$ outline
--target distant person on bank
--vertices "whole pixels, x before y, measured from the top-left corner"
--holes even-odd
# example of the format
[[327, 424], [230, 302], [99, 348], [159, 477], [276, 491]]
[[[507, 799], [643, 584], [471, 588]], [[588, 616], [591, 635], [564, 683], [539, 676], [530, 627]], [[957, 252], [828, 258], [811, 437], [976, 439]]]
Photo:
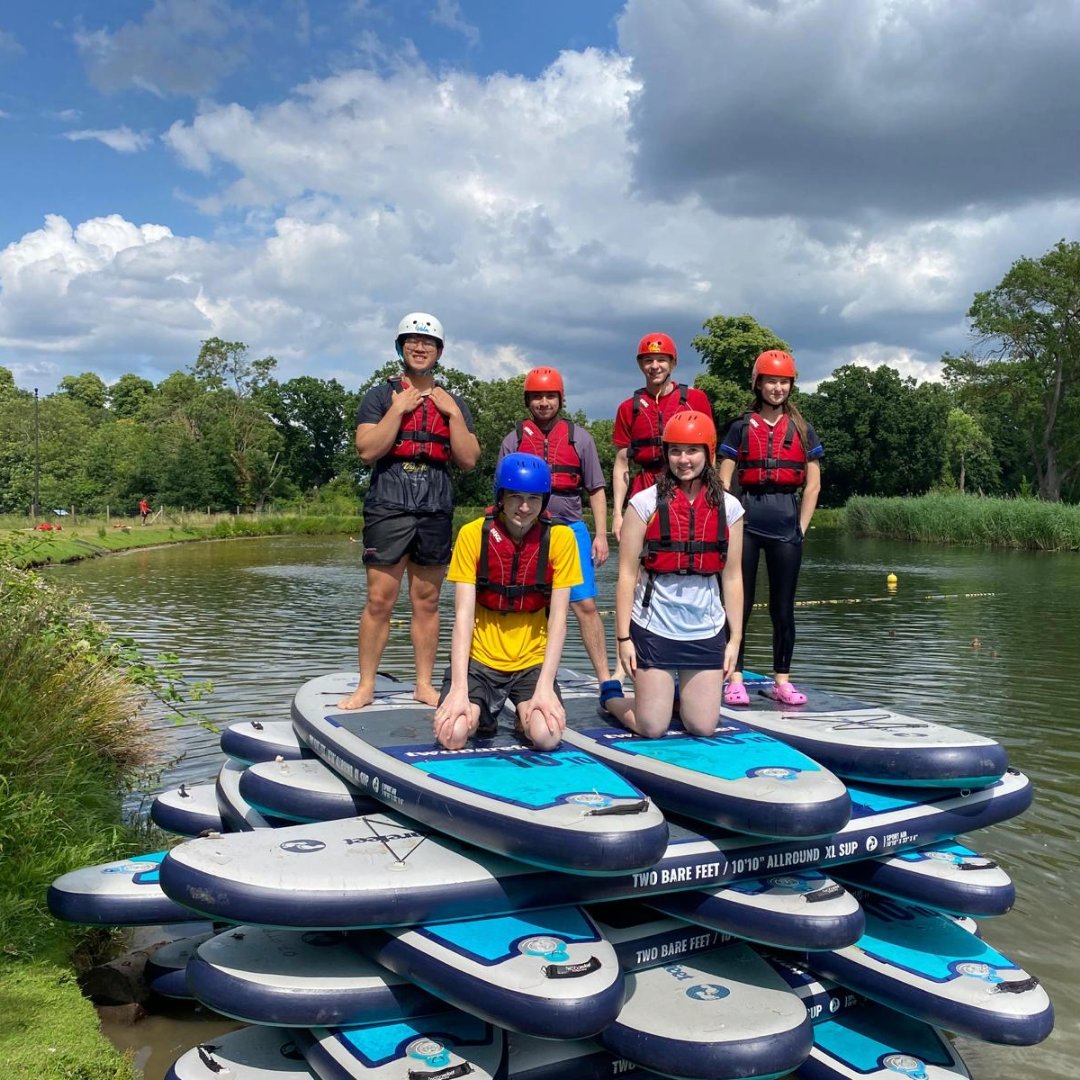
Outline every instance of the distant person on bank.
[[403, 373], [369, 389], [358, 408], [355, 442], [360, 459], [374, 470], [364, 504], [363, 555], [367, 581], [367, 600], [359, 621], [358, 648], [360, 678], [356, 690], [337, 704], [344, 709], [359, 709], [373, 701], [376, 675], [389, 635], [391, 617], [404, 575], [408, 572], [412, 643], [416, 666], [415, 700], [435, 706], [439, 698], [432, 679], [439, 636], [439, 592], [451, 555], [453, 511], [450, 466], [471, 471], [480, 457], [480, 448], [466, 402], [435, 382], [435, 373], [445, 343], [441, 322], [429, 313], [417, 312], [405, 316], [399, 324], [395, 344]]
[[141, 524], [145, 525], [151, 513], [151, 507], [149, 502], [146, 498], [142, 498], [139, 503], [138, 507], [141, 518]]
[[[578, 622], [585, 649], [601, 687], [609, 683], [621, 684], [622, 670], [618, 662], [612, 677], [603, 621], [596, 605], [597, 589], [594, 568], [604, 565], [608, 558], [606, 485], [596, 446], [591, 434], [560, 414], [565, 404], [565, 389], [561, 373], [550, 367], [538, 367], [525, 374], [524, 399], [529, 416], [504, 438], [499, 451], [499, 461], [518, 450], [539, 456], [548, 463], [552, 477], [552, 489], [547, 511], [552, 520], [568, 526], [574, 534], [578, 545], [583, 582], [571, 590], [570, 603]], [[583, 520], [582, 492], [586, 493], [594, 521], [594, 538]]]

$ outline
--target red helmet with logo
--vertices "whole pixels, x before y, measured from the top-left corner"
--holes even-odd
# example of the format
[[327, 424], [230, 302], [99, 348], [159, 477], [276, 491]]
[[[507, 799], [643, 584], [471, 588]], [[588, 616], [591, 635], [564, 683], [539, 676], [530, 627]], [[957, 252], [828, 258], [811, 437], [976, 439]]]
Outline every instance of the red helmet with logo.
[[674, 341], [669, 335], [662, 333], [651, 333], [642, 337], [639, 343], [637, 353], [638, 358], [651, 355], [665, 355], [670, 356], [673, 362], [677, 360], [677, 351]]
[[555, 369], [547, 366], [532, 369], [526, 374], [524, 382], [524, 394], [543, 392], [557, 392], [561, 399], [565, 397], [564, 384], [561, 374]]
[[755, 387], [759, 376], [766, 375], [796, 379], [797, 373], [794, 359], [788, 352], [781, 350], [770, 350], [760, 353], [754, 363], [752, 371], [751, 388]]
[[707, 448], [710, 463], [715, 459], [717, 436], [715, 425], [711, 416], [702, 412], [691, 410], [686, 410], [677, 413], [669, 419], [663, 430], [662, 439], [664, 444], [703, 445]]

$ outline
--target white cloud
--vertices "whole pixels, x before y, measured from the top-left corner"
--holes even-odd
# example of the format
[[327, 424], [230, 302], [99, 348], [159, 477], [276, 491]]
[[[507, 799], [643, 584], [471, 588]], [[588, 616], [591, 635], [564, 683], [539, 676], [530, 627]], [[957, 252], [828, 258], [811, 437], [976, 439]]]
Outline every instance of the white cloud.
[[469, 23], [464, 17], [458, 0], [436, 0], [431, 16], [432, 22], [462, 34], [470, 47], [476, 47], [480, 40], [480, 31], [476, 26]]
[[125, 125], [119, 128], [99, 130], [90, 129], [64, 132], [64, 138], [73, 141], [98, 140], [118, 153], [133, 153], [146, 149], [152, 142], [151, 137], [145, 133], [134, 132]]

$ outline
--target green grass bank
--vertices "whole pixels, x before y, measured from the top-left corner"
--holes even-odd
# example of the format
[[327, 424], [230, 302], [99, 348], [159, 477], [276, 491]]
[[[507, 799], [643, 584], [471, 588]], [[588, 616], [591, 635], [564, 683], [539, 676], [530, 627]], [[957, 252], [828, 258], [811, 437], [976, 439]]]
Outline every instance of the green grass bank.
[[1051, 551], [1080, 551], [1080, 506], [1050, 502], [1029, 498], [992, 498], [970, 495], [935, 493], [919, 497], [876, 498], [855, 496], [846, 504], [842, 517], [842, 528], [855, 535], [952, 544], [1007, 547]]
[[151, 838], [142, 826], [122, 823], [123, 796], [148, 778], [154, 768], [154, 751], [148, 730], [139, 718], [140, 701], [158, 686], [158, 677], [53, 583], [33, 571], [16, 568], [12, 543], [0, 542], [0, 728], [0, 998], [4, 1003], [4, 1020], [0, 1027], [0, 1054], [4, 1076], [72, 1080], [124, 1080], [137, 1074], [101, 1033], [96, 1012], [80, 992], [75, 973], [77, 963], [98, 959], [111, 943], [106, 933], [55, 922], [46, 909], [48, 884], [61, 873], [144, 851]]

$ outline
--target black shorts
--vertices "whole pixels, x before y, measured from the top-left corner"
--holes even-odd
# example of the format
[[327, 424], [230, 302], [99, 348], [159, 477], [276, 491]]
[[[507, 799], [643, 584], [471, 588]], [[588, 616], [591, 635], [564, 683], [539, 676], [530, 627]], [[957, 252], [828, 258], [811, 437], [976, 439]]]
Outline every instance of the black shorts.
[[[468, 694], [470, 702], [478, 705], [480, 710], [477, 738], [493, 738], [497, 732], [499, 716], [508, 700], [514, 705], [530, 699], [535, 691], [542, 665], [537, 665], [518, 671], [501, 671], [470, 659], [468, 669]], [[440, 703], [447, 697], [451, 687], [451, 673], [449, 667], [445, 672], [440, 694]], [[557, 697], [562, 701], [560, 690], [556, 681], [554, 688]]]
[[710, 638], [687, 641], [669, 639], [656, 634], [631, 621], [630, 629], [638, 664], [641, 669], [686, 670], [722, 670], [727, 638], [726, 626]]
[[449, 564], [452, 550], [452, 516], [440, 513], [426, 514], [413, 514], [406, 511], [366, 514], [362, 531], [364, 565], [394, 566], [407, 557], [412, 563], [422, 566], [444, 566]]

